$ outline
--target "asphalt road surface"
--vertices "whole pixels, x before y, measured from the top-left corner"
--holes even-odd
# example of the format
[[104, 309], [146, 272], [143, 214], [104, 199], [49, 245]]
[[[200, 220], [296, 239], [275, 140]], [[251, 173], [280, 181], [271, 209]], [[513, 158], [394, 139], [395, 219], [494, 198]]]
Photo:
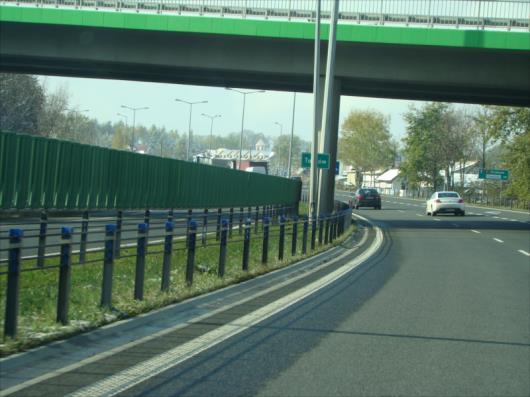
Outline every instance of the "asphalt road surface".
[[[530, 396], [530, 226], [528, 214], [467, 207], [467, 217], [446, 216], [426, 217], [424, 202], [384, 197], [382, 210], [363, 209], [354, 211], [370, 220], [383, 231], [384, 240], [377, 252], [357, 271], [353, 271], [264, 320], [225, 340], [122, 391], [120, 395], [135, 396], [355, 396], [359, 395], [480, 396]], [[98, 372], [97, 367], [82, 373], [89, 378]], [[158, 346], [161, 357], [169, 348], [163, 344]], [[202, 327], [213, 327], [213, 321], [201, 323]], [[139, 348], [135, 353], [140, 357], [147, 352]]]

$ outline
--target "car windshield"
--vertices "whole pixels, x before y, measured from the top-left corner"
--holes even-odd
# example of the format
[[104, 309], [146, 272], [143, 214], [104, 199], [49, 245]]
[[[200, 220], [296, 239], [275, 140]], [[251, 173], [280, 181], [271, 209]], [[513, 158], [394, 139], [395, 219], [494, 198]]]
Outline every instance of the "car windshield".
[[362, 191], [361, 189], [361, 194], [370, 195], [376, 195], [378, 194], [377, 190], [373, 189], [363, 189]]
[[446, 192], [442, 193], [439, 193], [438, 196], [440, 198], [457, 198], [459, 197], [458, 193], [452, 192]]

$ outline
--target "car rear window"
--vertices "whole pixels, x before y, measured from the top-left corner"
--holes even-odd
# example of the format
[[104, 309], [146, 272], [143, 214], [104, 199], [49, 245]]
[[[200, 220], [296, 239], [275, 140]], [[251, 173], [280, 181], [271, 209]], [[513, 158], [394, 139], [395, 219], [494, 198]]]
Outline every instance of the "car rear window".
[[450, 192], [446, 193], [438, 193], [438, 197], [441, 198], [457, 198], [460, 196], [456, 193]]
[[364, 189], [363, 191], [362, 189], [362, 194], [371, 195], [378, 195], [378, 194], [377, 190], [373, 189]]

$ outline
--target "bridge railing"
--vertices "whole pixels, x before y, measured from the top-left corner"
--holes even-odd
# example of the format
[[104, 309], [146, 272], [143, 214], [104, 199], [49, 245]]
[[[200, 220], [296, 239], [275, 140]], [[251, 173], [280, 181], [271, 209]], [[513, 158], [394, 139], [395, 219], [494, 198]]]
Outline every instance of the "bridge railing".
[[[530, 29], [530, 1], [526, 0], [350, 0], [339, 2], [339, 23], [348, 23], [434, 27], [481, 28]], [[140, 0], [2, 0], [0, 4], [32, 5], [37, 6], [70, 7], [81, 9], [111, 10], [122, 11], [188, 15], [196, 15], [261, 19], [272, 19], [298, 21], [314, 21], [316, 0]], [[322, 18], [328, 20], [333, 0], [322, 0]]]

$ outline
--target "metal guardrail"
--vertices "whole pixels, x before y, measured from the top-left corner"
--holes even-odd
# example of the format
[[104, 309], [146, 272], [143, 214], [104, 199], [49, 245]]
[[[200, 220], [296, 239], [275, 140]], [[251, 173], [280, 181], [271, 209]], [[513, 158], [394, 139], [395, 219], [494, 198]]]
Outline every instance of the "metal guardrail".
[[[444, 27], [490, 29], [528, 30], [530, 26], [530, 0], [348, 0], [339, 2], [339, 23], [350, 23], [384, 25], [398, 25], [428, 27]], [[142, 1], [124, 0], [2, 0], [0, 4], [23, 6], [52, 7], [72, 7], [78, 9], [112, 10], [120, 12], [126, 12], [213, 16], [222, 17], [233, 17], [298, 21], [314, 21], [316, 0], [146, 0]], [[322, 19], [329, 19], [331, 7], [333, 0], [322, 0]]]

